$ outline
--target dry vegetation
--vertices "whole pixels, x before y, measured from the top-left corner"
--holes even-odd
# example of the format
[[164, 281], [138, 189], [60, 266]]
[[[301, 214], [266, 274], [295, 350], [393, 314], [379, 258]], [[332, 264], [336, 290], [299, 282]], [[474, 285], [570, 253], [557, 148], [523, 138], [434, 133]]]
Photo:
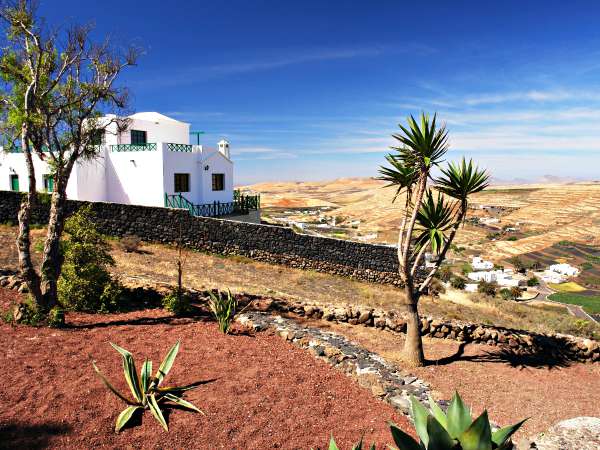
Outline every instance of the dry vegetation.
[[[185, 251], [184, 283], [186, 287], [200, 290], [217, 288], [286, 299], [320, 303], [365, 305], [389, 309], [402, 307], [404, 299], [402, 292], [394, 287], [363, 282], [316, 272], [293, 269], [254, 261], [244, 257], [224, 257], [191, 251]], [[542, 332], [561, 332], [580, 335], [600, 337], [600, 327], [571, 317], [564, 308], [551, 308], [541, 305], [527, 305], [452, 291], [438, 298], [424, 297], [421, 301], [421, 312], [432, 316]], [[120, 276], [156, 281], [175, 285], [177, 277], [177, 249], [166, 246], [153, 244], [143, 244], [138, 252], [125, 252], [117, 239], [112, 244], [116, 266], [113, 270]], [[16, 268], [17, 256], [14, 244], [16, 228], [4, 225], [0, 230], [0, 263], [1, 267]], [[35, 242], [40, 243], [43, 237], [43, 230], [34, 230]]]
[[[491, 242], [485, 238], [489, 230], [483, 227], [466, 226], [457, 237], [457, 245], [466, 245], [472, 250], [498, 261], [514, 255], [538, 251], [564, 240], [593, 244], [600, 244], [600, 183], [579, 183], [512, 186], [496, 186], [473, 196], [473, 203], [506, 208], [499, 225], [515, 225], [518, 221], [523, 232], [516, 241], [500, 240]], [[392, 205], [393, 190], [385, 187], [383, 182], [368, 178], [349, 178], [325, 182], [259, 183], [248, 188], [261, 193], [263, 207], [287, 207], [332, 206], [338, 207], [330, 214], [345, 216], [353, 220], [361, 220], [359, 230], [364, 233], [378, 232], [378, 241], [392, 243], [396, 241], [402, 202]], [[473, 215], [484, 216], [484, 212], [474, 211]]]

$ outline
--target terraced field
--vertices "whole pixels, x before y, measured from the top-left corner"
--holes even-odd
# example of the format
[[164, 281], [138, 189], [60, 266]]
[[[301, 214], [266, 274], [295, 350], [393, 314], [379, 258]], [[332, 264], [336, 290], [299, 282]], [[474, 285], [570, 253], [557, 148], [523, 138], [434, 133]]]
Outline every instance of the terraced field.
[[[485, 237], [491, 231], [483, 227], [467, 225], [460, 232], [457, 239], [458, 244], [495, 261], [501, 261], [511, 256], [541, 252], [561, 241], [568, 240], [583, 244], [600, 245], [600, 182], [579, 182], [581, 183], [510, 186], [495, 186], [473, 197], [474, 205], [484, 205], [496, 207], [505, 211], [495, 216], [501, 221], [495, 225], [499, 230], [504, 226], [517, 226], [520, 232], [509, 240], [504, 238], [493, 241]], [[350, 221], [360, 220], [359, 230], [364, 233], [377, 233], [379, 242], [395, 243], [403, 204], [402, 198], [393, 204], [394, 189], [385, 187], [383, 182], [369, 178], [348, 178], [325, 182], [262, 183], [248, 187], [261, 193], [263, 206], [332, 206], [332, 214], [348, 217]], [[490, 213], [473, 209], [470, 216], [489, 217]], [[548, 261], [555, 258], [548, 253]]]

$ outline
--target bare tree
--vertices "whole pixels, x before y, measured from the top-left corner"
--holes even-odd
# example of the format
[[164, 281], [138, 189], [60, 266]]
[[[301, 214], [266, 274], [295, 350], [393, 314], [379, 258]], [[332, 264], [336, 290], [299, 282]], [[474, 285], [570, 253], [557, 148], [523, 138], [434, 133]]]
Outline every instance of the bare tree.
[[[59, 245], [64, 226], [67, 182], [76, 163], [97, 158], [100, 151], [100, 136], [109, 129], [121, 130], [128, 124], [120, 117], [128, 104], [128, 91], [115, 83], [122, 70], [135, 64], [139, 54], [138, 50], [130, 48], [123, 52], [116, 51], [108, 40], [99, 44], [92, 42], [90, 36], [91, 26], [75, 26], [59, 31], [48, 31], [41, 23], [34, 4], [28, 0], [3, 3], [0, 13], [6, 37], [6, 46], [0, 59], [0, 67], [4, 82], [0, 96], [4, 109], [2, 129], [20, 131], [9, 143], [14, 146], [18, 141], [27, 164], [29, 187], [18, 214], [19, 232], [17, 243], [21, 272], [38, 307], [46, 312], [57, 303], [57, 283], [62, 262], [60, 256]], [[54, 188], [51, 196], [49, 220], [41, 265], [39, 273], [34, 268], [31, 257], [30, 221], [32, 208], [37, 200], [34, 158], [46, 161], [52, 169]]]

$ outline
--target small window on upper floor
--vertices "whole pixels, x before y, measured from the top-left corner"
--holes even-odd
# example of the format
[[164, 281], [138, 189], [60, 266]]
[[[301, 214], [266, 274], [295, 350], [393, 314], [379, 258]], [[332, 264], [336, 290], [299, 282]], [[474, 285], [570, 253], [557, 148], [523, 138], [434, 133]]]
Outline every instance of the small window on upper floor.
[[186, 173], [174, 173], [174, 192], [190, 192], [190, 174]]
[[223, 191], [224, 189], [225, 181], [224, 174], [214, 173], [212, 175], [212, 190], [215, 191]]
[[147, 143], [147, 136], [146, 131], [140, 130], [131, 130], [130, 132], [131, 144], [136, 145], [142, 145]]

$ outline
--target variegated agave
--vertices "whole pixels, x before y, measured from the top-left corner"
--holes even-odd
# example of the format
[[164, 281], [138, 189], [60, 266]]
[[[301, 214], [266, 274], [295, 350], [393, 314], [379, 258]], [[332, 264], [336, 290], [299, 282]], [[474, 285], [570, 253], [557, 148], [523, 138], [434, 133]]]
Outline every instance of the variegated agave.
[[513, 425], [492, 431], [486, 410], [477, 418], [473, 420], [469, 409], [464, 404], [458, 393], [455, 393], [446, 413], [430, 397], [430, 412], [417, 399], [411, 398], [411, 413], [420, 442], [418, 443], [410, 436], [392, 423], [391, 428], [393, 439], [400, 450], [507, 450], [512, 448], [511, 436], [519, 429], [526, 419]]
[[152, 414], [167, 432], [168, 427], [160, 407], [166, 401], [200, 413], [205, 414], [191, 403], [182, 398], [184, 392], [198, 387], [201, 383], [195, 383], [179, 387], [164, 387], [160, 385], [171, 369], [179, 349], [179, 340], [168, 352], [158, 369], [154, 377], [152, 377], [152, 361], [146, 359], [142, 366], [139, 378], [133, 357], [131, 353], [115, 344], [110, 343], [112, 347], [121, 354], [123, 361], [124, 376], [135, 400], [130, 400], [114, 388], [100, 371], [94, 362], [92, 362], [94, 369], [107, 387], [119, 398], [129, 405], [126, 409], [121, 412], [116, 420], [115, 431], [119, 432], [133, 416], [137, 410], [150, 409]]

